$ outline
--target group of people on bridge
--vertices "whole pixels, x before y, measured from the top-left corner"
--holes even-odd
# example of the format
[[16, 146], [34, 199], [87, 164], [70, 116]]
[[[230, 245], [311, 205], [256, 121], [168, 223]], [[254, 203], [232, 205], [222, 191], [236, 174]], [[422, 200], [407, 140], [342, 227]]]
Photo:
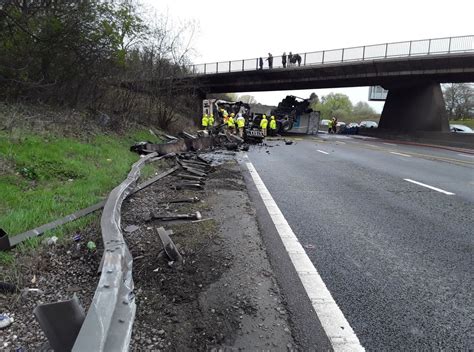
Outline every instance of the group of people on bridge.
[[[301, 65], [302, 57], [298, 54], [293, 54], [290, 51], [288, 55], [284, 51], [281, 57], [281, 60], [283, 68], [286, 68], [288, 63], [288, 67], [292, 65], [296, 65], [296, 63], [299, 67]], [[273, 59], [274, 59], [271, 53], [268, 53], [268, 57], [264, 60], [269, 62], [268, 63], [268, 68], [271, 69], [273, 68]], [[259, 69], [262, 70], [264, 65], [264, 61], [262, 57], [260, 57], [259, 60]]]

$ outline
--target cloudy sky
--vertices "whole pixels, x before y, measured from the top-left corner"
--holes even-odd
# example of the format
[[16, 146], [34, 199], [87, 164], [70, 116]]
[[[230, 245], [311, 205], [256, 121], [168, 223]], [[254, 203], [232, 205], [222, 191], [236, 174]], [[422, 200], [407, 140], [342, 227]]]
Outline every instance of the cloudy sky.
[[[464, 0], [437, 1], [417, 0], [378, 1], [374, 0], [326, 0], [268, 1], [246, 0], [233, 1], [213, 0], [143, 0], [159, 13], [166, 14], [176, 22], [194, 20], [198, 25], [198, 31], [194, 37], [193, 46], [196, 50], [195, 63], [201, 63], [245, 59], [243, 58], [265, 57], [269, 51], [276, 57], [285, 52], [300, 53], [390, 42], [474, 34], [474, 1]], [[319, 96], [332, 92], [340, 92], [348, 95], [354, 104], [359, 101], [368, 101], [368, 87], [355, 88], [247, 93], [254, 96], [261, 103], [275, 105], [288, 94], [306, 97], [314, 90]], [[381, 111], [384, 103], [376, 102], [369, 102], [377, 111]]]

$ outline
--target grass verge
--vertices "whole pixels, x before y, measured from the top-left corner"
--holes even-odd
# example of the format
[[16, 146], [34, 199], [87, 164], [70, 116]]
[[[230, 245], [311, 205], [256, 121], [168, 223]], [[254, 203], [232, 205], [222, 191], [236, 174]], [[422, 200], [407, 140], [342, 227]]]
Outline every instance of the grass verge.
[[[147, 140], [158, 142], [157, 138], [145, 130], [138, 130], [122, 135], [112, 134], [88, 137], [87, 140], [72, 137], [68, 138], [51, 135], [38, 135], [25, 131], [17, 131], [10, 133], [0, 132], [0, 225], [9, 235], [15, 235], [49, 222], [96, 203], [106, 197], [108, 193], [126, 177], [132, 164], [138, 160], [138, 155], [129, 151], [130, 146], [136, 141]], [[67, 224], [45, 234], [61, 237], [77, 230], [99, 217], [96, 213]], [[10, 253], [0, 252], [0, 262], [8, 263], [13, 259]], [[153, 168], [148, 166], [143, 171], [144, 177], [153, 173]], [[38, 239], [32, 239], [24, 247], [33, 247], [38, 243]]]

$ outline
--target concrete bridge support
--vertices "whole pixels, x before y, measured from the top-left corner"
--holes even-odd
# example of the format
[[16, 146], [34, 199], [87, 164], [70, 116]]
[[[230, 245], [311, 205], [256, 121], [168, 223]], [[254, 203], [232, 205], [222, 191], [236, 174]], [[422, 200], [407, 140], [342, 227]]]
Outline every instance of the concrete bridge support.
[[399, 87], [383, 87], [389, 90], [388, 95], [382, 113], [379, 125], [380, 129], [404, 132], [417, 131], [426, 131], [449, 132], [449, 125], [443, 96], [439, 82]]

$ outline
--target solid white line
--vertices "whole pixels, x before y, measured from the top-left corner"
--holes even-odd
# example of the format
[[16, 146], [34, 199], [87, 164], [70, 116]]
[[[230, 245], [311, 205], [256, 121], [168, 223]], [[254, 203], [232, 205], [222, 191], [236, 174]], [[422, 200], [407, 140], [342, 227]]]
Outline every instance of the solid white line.
[[404, 154], [402, 153], [395, 152], [391, 152], [389, 153], [393, 154], [406, 157], [411, 157], [411, 155]]
[[466, 154], [458, 153], [458, 155], [471, 158], [474, 158], [474, 155], [470, 155]]
[[398, 146], [396, 144], [383, 142], [383, 144], [393, 146]]
[[336, 141], [336, 144], [346, 144], [346, 142], [338, 141]]
[[421, 186], [437, 191], [447, 195], [455, 195], [455, 193], [449, 192], [432, 186], [425, 184], [424, 184], [420, 182], [409, 179], [404, 179], [404, 180]]
[[277, 230], [307, 294], [318, 317], [332, 345], [334, 351], [365, 351], [357, 337], [349, 324], [308, 256], [263, 182], [252, 163], [247, 162], [246, 165], [255, 184]]
[[321, 153], [329, 155], [328, 154], [330, 153], [320, 150], [316, 150]]

